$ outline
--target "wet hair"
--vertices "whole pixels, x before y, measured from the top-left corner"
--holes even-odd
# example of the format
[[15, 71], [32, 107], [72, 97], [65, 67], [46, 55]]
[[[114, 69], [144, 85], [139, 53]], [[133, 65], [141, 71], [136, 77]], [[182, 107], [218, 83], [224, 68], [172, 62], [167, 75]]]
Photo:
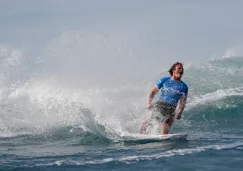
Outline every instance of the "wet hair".
[[173, 74], [173, 71], [177, 65], [181, 65], [183, 68], [183, 64], [179, 62], [175, 62], [177, 63], [174, 63], [168, 71], [172, 77]]

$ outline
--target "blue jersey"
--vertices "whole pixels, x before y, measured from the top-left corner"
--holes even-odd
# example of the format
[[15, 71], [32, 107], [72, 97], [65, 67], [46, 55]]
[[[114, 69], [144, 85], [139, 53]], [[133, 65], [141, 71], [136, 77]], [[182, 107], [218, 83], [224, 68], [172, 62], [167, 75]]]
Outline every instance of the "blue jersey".
[[183, 81], [173, 80], [169, 77], [163, 77], [156, 83], [156, 87], [159, 89], [161, 89], [161, 93], [160, 100], [161, 100], [168, 103], [173, 105], [177, 105], [177, 104], [179, 100], [182, 96], [187, 96], [188, 92], [188, 87]]

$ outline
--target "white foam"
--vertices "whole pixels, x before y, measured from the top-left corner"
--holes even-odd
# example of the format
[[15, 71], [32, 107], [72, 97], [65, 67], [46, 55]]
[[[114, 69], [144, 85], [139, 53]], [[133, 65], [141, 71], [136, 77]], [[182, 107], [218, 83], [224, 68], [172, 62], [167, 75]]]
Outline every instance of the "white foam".
[[[198, 106], [196, 105], [201, 105], [203, 104], [212, 102], [217, 101], [223, 99], [227, 97], [234, 96], [243, 96], [243, 87], [239, 87], [235, 88], [232, 88], [224, 90], [218, 90], [214, 92], [210, 93], [209, 93], [195, 97], [191, 98], [189, 103], [187, 103], [187, 107], [186, 110], [190, 109], [191, 108]], [[233, 106], [228, 106], [231, 107], [235, 107]]]
[[80, 117], [82, 114], [81, 108], [86, 108], [91, 106], [90, 97], [84, 91], [80, 90], [79, 91], [66, 89], [47, 81], [34, 81], [36, 82], [26, 84], [16, 89], [5, 96], [4, 101], [1, 101], [2, 107], [2, 113], [0, 125], [0, 129], [4, 132], [1, 135], [9, 134], [10, 136], [23, 133], [28, 131], [37, 133], [53, 128], [51, 127], [56, 127], [71, 126], [76, 125], [82, 121]]
[[232, 49], [227, 49], [224, 54], [223, 57], [224, 58], [229, 58], [233, 57], [237, 55], [235, 49], [234, 49], [230, 48]]
[[[5, 97], [0, 101], [3, 106], [2, 114], [0, 125], [0, 129], [5, 136], [10, 135], [22, 134], [25, 132], [41, 133], [49, 130], [54, 127], [77, 126], [81, 127], [85, 130], [87, 130], [84, 122], [89, 121], [89, 126], [93, 126], [95, 130], [98, 122], [111, 128], [116, 132], [121, 132], [128, 126], [133, 127], [134, 123], [139, 125], [133, 117], [137, 115], [141, 120], [141, 106], [143, 106], [141, 96], [143, 89], [139, 90], [141, 94], [139, 94], [130, 86], [117, 87], [113, 89], [83, 89], [79, 88], [71, 89], [68, 87], [63, 86], [52, 80], [33, 79], [22, 85], [16, 87], [8, 93], [5, 93]], [[91, 111], [88, 118], [83, 118], [81, 109], [87, 109]], [[123, 124], [129, 117], [131, 118], [131, 122], [126, 122], [127, 125]], [[135, 95], [130, 92], [136, 92]], [[3, 90], [3, 94], [7, 90]], [[135, 126], [134, 129], [138, 129]]]

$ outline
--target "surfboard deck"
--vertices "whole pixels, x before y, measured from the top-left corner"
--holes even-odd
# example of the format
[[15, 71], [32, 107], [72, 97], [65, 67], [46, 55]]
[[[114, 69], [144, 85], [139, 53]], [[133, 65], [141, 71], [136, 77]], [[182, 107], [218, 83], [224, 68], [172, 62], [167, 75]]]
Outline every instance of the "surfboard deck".
[[182, 140], [186, 140], [186, 139], [188, 135], [187, 133], [179, 133], [177, 134], [158, 135], [152, 135], [136, 134], [132, 134], [122, 135], [121, 137], [123, 141], [144, 141], [149, 142], [149, 141], [153, 142], [155, 141], [172, 140], [176, 140], [180, 139]]

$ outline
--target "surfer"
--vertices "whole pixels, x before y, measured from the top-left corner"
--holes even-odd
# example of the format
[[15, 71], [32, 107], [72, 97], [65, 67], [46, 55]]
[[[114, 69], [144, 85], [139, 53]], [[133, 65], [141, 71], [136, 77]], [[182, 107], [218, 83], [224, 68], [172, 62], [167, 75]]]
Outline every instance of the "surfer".
[[[188, 87], [181, 79], [182, 76], [184, 72], [183, 65], [183, 64], [179, 62], [175, 62], [171, 67], [168, 72], [170, 73], [170, 76], [161, 78], [152, 89], [148, 96], [147, 109], [151, 109], [152, 110], [152, 114], [150, 119], [144, 122], [141, 127], [139, 132], [144, 135], [146, 132], [147, 127], [151, 124], [150, 120], [155, 120], [161, 123], [161, 134], [168, 134], [170, 128], [173, 122], [175, 115], [176, 108], [179, 101], [179, 106], [177, 116], [176, 114], [176, 119], [180, 119], [186, 103], [188, 91]], [[160, 100], [158, 101], [153, 105], [152, 106], [152, 101], [154, 97], [154, 96], [160, 89], [161, 91]]]

